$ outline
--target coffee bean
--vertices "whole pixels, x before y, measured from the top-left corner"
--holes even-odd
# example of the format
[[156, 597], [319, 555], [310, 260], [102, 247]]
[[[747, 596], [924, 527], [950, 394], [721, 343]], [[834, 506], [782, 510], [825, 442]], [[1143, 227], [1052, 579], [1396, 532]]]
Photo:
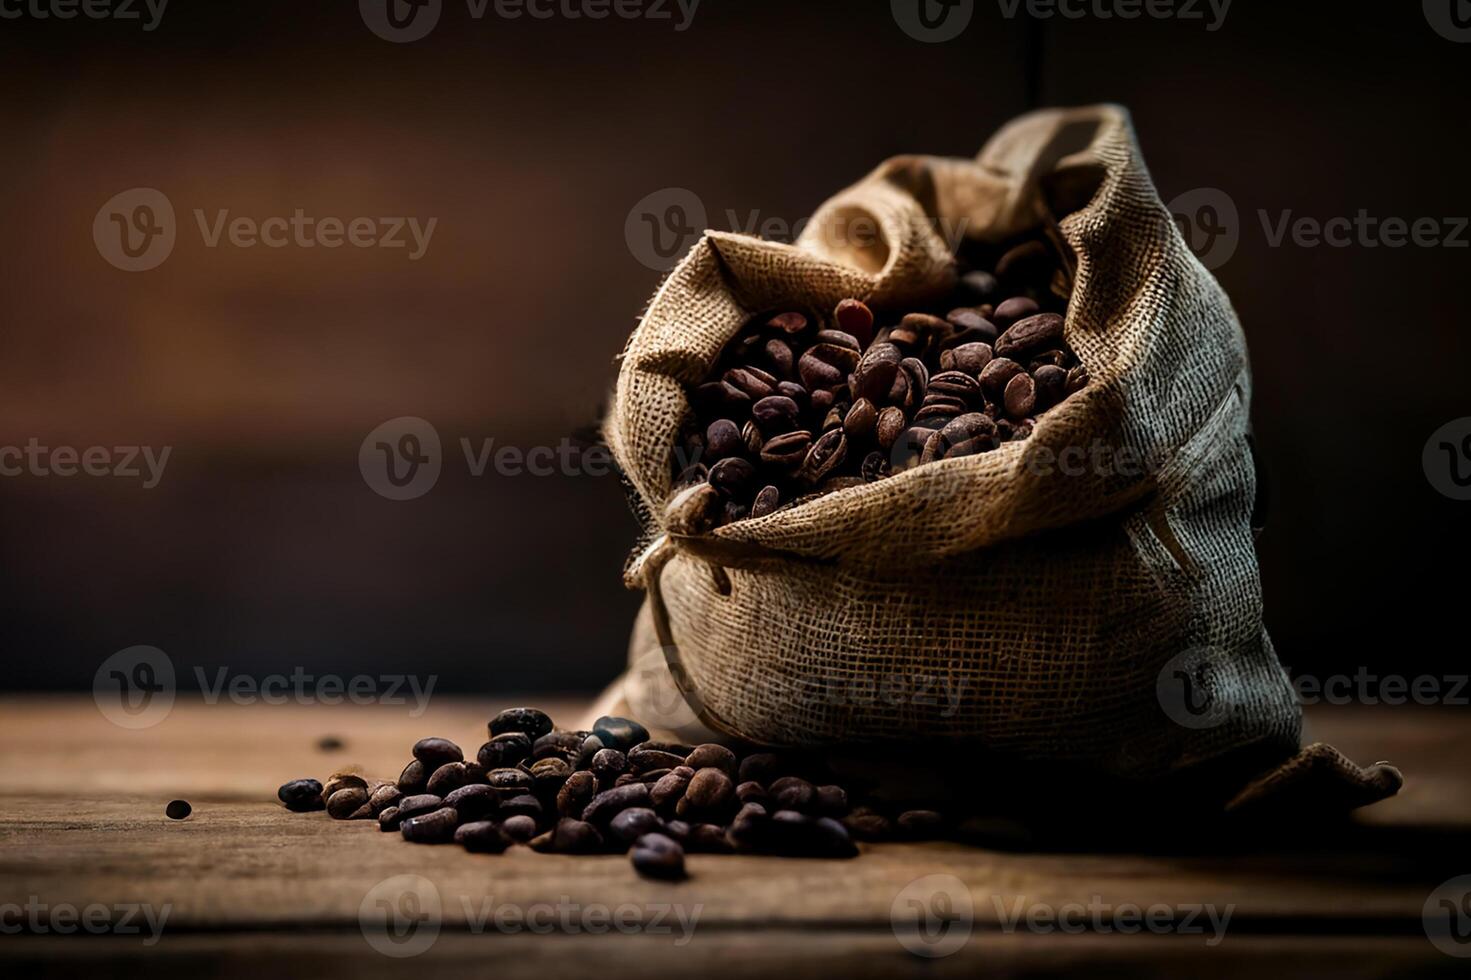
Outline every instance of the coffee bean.
[[860, 398], [849, 408], [842, 421], [843, 430], [850, 440], [862, 440], [871, 436], [877, 424], [879, 412], [875, 405], [867, 399]]
[[1002, 398], [1006, 387], [1013, 378], [1024, 372], [1022, 365], [1007, 358], [997, 357], [988, 363], [980, 374], [979, 380], [985, 393], [998, 403]]
[[1034, 373], [1040, 366], [1049, 365], [1065, 369], [1075, 362], [1075, 356], [1068, 351], [1057, 349], [1052, 349], [1032, 355], [1027, 366], [1029, 371]]
[[1063, 343], [1064, 318], [1054, 313], [1040, 313], [1019, 320], [999, 337], [994, 346], [995, 356], [1021, 360], [1038, 352], [1047, 350]]
[[447, 739], [431, 737], [422, 739], [413, 746], [413, 757], [422, 763], [426, 772], [431, 774], [447, 763], [463, 761], [463, 753], [459, 746]]
[[988, 301], [996, 296], [999, 286], [996, 276], [989, 272], [980, 270], [976, 270], [967, 273], [961, 277], [961, 285], [975, 301], [982, 302]]
[[840, 817], [846, 814], [849, 808], [847, 794], [842, 786], [831, 784], [816, 787], [814, 805], [814, 812], [823, 816]]
[[557, 811], [564, 816], [580, 816], [597, 791], [598, 783], [596, 776], [591, 771], [578, 771], [569, 776], [557, 793]]
[[437, 844], [450, 842], [453, 838], [459, 822], [457, 813], [452, 807], [445, 807], [428, 813], [403, 819], [400, 824], [400, 832], [404, 839], [414, 843]]
[[325, 801], [337, 792], [343, 789], [350, 788], [362, 789], [366, 792], [369, 788], [365, 779], [354, 771], [344, 771], [331, 774], [326, 781], [321, 794]]
[[445, 764], [434, 770], [426, 784], [425, 789], [427, 793], [442, 797], [468, 783], [464, 762], [452, 762]]
[[782, 377], [788, 377], [792, 375], [795, 362], [795, 357], [791, 346], [785, 341], [773, 338], [765, 342], [763, 352], [766, 362], [773, 372]]
[[1018, 321], [1038, 313], [1040, 308], [1034, 300], [1026, 297], [1014, 297], [1004, 301], [997, 306], [991, 319], [1003, 332]]
[[789, 335], [796, 335], [801, 333], [806, 329], [808, 321], [806, 317], [800, 313], [788, 312], [771, 317], [767, 322], [768, 328]]
[[1019, 373], [1010, 380], [1005, 388], [1004, 403], [1008, 415], [1015, 419], [1024, 418], [1032, 414], [1036, 406], [1036, 392], [1035, 383], [1029, 374]]
[[545, 800], [551, 800], [555, 798], [561, 787], [574, 771], [571, 763], [560, 757], [550, 757], [536, 761], [529, 769], [536, 795]]
[[657, 769], [671, 769], [683, 765], [687, 752], [683, 755], [650, 747], [649, 742], [634, 748], [626, 754], [631, 771], [635, 773], [642, 773]]
[[1004, 253], [998, 261], [995, 272], [998, 278], [1014, 285], [1029, 285], [1042, 286], [1048, 283], [1057, 264], [1052, 251], [1043, 241], [1033, 239], [1015, 246]]
[[754, 402], [771, 395], [777, 382], [775, 377], [757, 368], [746, 367], [729, 370], [723, 380], [728, 384], [744, 393]]
[[806, 484], [814, 485], [827, 478], [845, 461], [847, 452], [847, 439], [842, 429], [833, 429], [824, 433], [810, 448], [797, 473], [797, 478]]
[[993, 350], [989, 344], [976, 342], [964, 344], [942, 353], [940, 363], [944, 371], [958, 371], [974, 377], [978, 375], [993, 358]]
[[509, 841], [515, 843], [525, 843], [531, 840], [537, 833], [537, 820], [530, 814], [518, 813], [507, 817], [500, 822], [500, 833]]
[[728, 419], [720, 419], [711, 423], [707, 430], [706, 441], [706, 458], [712, 463], [740, 454], [745, 450], [739, 427]]
[[627, 756], [619, 750], [605, 748], [594, 755], [591, 764], [591, 770], [596, 776], [601, 785], [608, 786], [627, 770], [629, 766]]
[[366, 790], [358, 787], [347, 787], [332, 794], [327, 800], [326, 807], [329, 815], [335, 819], [348, 819], [361, 807], [367, 803], [368, 795]]
[[899, 814], [895, 821], [898, 835], [910, 840], [928, 840], [940, 836], [944, 825], [944, 820], [940, 813], [930, 810], [910, 810]]
[[592, 824], [576, 819], [562, 818], [552, 832], [550, 851], [565, 854], [591, 854], [603, 851], [605, 844], [603, 836]]
[[751, 513], [752, 518], [765, 516], [775, 511], [780, 503], [780, 492], [776, 486], [769, 485], [759, 491], [752, 506]]
[[730, 801], [734, 794], [734, 785], [729, 775], [719, 768], [704, 768], [697, 771], [690, 781], [684, 795], [684, 800], [689, 806], [708, 811], [717, 809]]
[[650, 799], [655, 807], [667, 812], [672, 810], [675, 805], [683, 796], [695, 771], [687, 766], [680, 766], [670, 770], [650, 787]]
[[533, 777], [525, 770], [518, 768], [502, 768], [489, 771], [486, 777], [488, 784], [498, 790], [503, 796], [515, 795], [532, 790], [535, 784]]
[[840, 347], [844, 347], [856, 352], [861, 352], [862, 348], [857, 338], [851, 334], [841, 330], [830, 329], [818, 331], [814, 338], [818, 343], [829, 344]]
[[731, 853], [733, 849], [726, 836], [726, 829], [720, 825], [707, 823], [699, 823], [690, 827], [688, 832], [680, 842], [688, 852], [695, 853], [725, 854]]
[[390, 806], [381, 811], [378, 816], [379, 828], [381, 832], [393, 832], [399, 830], [401, 818], [400, 809], [396, 806]]
[[165, 811], [167, 817], [174, 820], [182, 820], [188, 817], [192, 812], [192, 806], [185, 800], [178, 799], [170, 801], [166, 806]]
[[798, 777], [788, 776], [776, 780], [769, 784], [768, 790], [775, 805], [780, 809], [806, 811], [813, 806], [816, 796], [816, 789], [811, 783]]
[[894, 383], [903, 356], [897, 346], [889, 343], [877, 343], [870, 347], [860, 360], [853, 373], [852, 390], [855, 398], [865, 398], [872, 402], [877, 403], [886, 399]]
[[453, 841], [463, 846], [467, 851], [479, 853], [501, 853], [506, 849], [507, 841], [501, 832], [499, 824], [488, 820], [480, 820], [462, 824], [454, 830]]
[[809, 392], [832, 388], [841, 383], [854, 371], [859, 359], [859, 352], [850, 348], [829, 343], [821, 343], [812, 347], [799, 358], [797, 368], [800, 379]]
[[767, 441], [761, 450], [760, 457], [764, 464], [781, 470], [794, 471], [804, 462], [812, 443], [812, 433], [804, 430], [778, 435]]
[[839, 329], [855, 337], [861, 346], [865, 347], [873, 340], [874, 315], [867, 305], [856, 299], [844, 299], [838, 303], [834, 313], [834, 319]]
[[737, 771], [737, 759], [735, 753], [725, 746], [715, 743], [705, 743], [696, 747], [685, 759], [685, 766], [694, 770], [706, 768], [717, 768], [723, 771], [729, 776], [734, 777]]
[[771, 395], [756, 402], [752, 409], [752, 417], [763, 433], [769, 436], [791, 431], [798, 427], [800, 408], [792, 398], [782, 395]]
[[552, 720], [547, 714], [535, 708], [523, 707], [507, 709], [499, 713], [489, 723], [491, 737], [508, 732], [522, 732], [534, 741], [542, 736], [551, 732], [553, 728]]
[[741, 417], [748, 411], [752, 400], [749, 395], [725, 381], [718, 381], [698, 386], [693, 393], [693, 401], [702, 414], [724, 417]]
[[417, 794], [401, 798], [397, 805], [401, 820], [435, 811], [446, 805], [442, 798], [432, 794]]
[[646, 877], [669, 880], [675, 880], [685, 877], [684, 851], [679, 844], [663, 834], [650, 833], [638, 838], [630, 851], [631, 862], [638, 873]]
[[323, 786], [318, 780], [309, 778], [291, 780], [278, 788], [278, 797], [287, 809], [296, 812], [308, 812], [324, 809], [325, 803], [322, 798]]
[[648, 806], [651, 801], [649, 787], [642, 782], [633, 782], [620, 786], [616, 786], [597, 794], [584, 809], [581, 819], [600, 827], [606, 826], [613, 816], [625, 809]]
[[1069, 370], [1067, 381], [1066, 392], [1069, 396], [1081, 390], [1089, 384], [1089, 374], [1086, 367], [1080, 365]]
[[865, 482], [874, 482], [891, 475], [891, 467], [889, 459], [883, 452], [873, 451], [866, 456], [861, 466], [861, 476]]
[[981, 385], [975, 376], [957, 370], [941, 372], [930, 379], [926, 401], [931, 397], [938, 396], [954, 398], [962, 405], [972, 402], [981, 395]]
[[876, 425], [875, 432], [879, 446], [886, 451], [892, 448], [908, 424], [903, 411], [897, 407], [889, 406], [880, 411]]
[[372, 812], [376, 816], [389, 806], [395, 806], [402, 799], [404, 794], [395, 784], [385, 783], [375, 788], [370, 794], [368, 801]]
[[843, 824], [849, 831], [852, 837], [865, 841], [881, 841], [893, 838], [893, 826], [889, 819], [877, 813], [865, 813], [861, 814], [851, 814], [843, 820]]
[[1068, 378], [1068, 372], [1060, 367], [1052, 365], [1043, 365], [1033, 370], [1032, 376], [1035, 382], [1037, 406], [1039, 410], [1045, 410], [1065, 398]]
[[487, 784], [470, 784], [450, 792], [443, 800], [443, 804], [454, 808], [462, 821], [479, 819], [488, 816], [497, 810], [500, 800], [498, 792]]
[[558, 757], [570, 761], [576, 758], [588, 733], [560, 731], [552, 731], [537, 738], [533, 743], [531, 759], [536, 760], [553, 757]]
[[662, 832], [663, 822], [652, 808], [641, 807], [627, 808], [618, 814], [609, 822], [609, 838], [625, 846], [631, 845], [638, 838], [649, 833]]

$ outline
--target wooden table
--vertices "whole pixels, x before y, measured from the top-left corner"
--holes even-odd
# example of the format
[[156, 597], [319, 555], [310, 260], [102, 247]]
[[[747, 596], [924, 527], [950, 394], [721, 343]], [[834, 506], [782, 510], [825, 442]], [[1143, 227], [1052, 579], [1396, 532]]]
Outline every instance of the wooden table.
[[[0, 925], [6, 932], [0, 950], [9, 975], [317, 977], [419, 974], [519, 977], [887, 976], [1066, 975], [1097, 970], [1125, 975], [1376, 977], [1466, 972], [1471, 963], [1437, 950], [1427, 937], [1421, 915], [1432, 890], [1454, 876], [1471, 873], [1471, 789], [1466, 758], [1471, 716], [1442, 709], [1328, 708], [1308, 715], [1313, 734], [1361, 761], [1391, 760], [1408, 774], [1404, 794], [1363, 812], [1350, 832], [1260, 853], [1186, 856], [1004, 852], [948, 843], [870, 845], [851, 862], [692, 855], [689, 881], [674, 885], [639, 879], [623, 857], [563, 857], [516, 849], [503, 855], [470, 855], [456, 847], [422, 847], [379, 833], [375, 824], [285, 812], [273, 799], [280, 782], [358, 761], [371, 773], [396, 774], [413, 739], [439, 733], [473, 747], [483, 739], [485, 718], [506, 704], [437, 698], [420, 718], [401, 707], [251, 706], [179, 702], [160, 725], [130, 732], [106, 722], [88, 697], [0, 700], [0, 907]], [[902, 947], [891, 913], [909, 883], [931, 874], [955, 875], [973, 900], [973, 930], [952, 954], [923, 958]], [[411, 957], [383, 955], [384, 935], [363, 929], [360, 910], [405, 909], [402, 875], [409, 875], [421, 930], [385, 948]], [[1005, 926], [1017, 908], [1076, 912], [1086, 926], [1076, 934]], [[1110, 929], [1133, 907], [1165, 906], [1167, 931], [1128, 934]], [[1232, 911], [1222, 936], [1179, 931], [1193, 905]], [[70, 906], [95, 917], [91, 931], [58, 936]], [[191, 800], [195, 813], [184, 822], [166, 819], [163, 805], [175, 796]], [[328, 754], [315, 743], [326, 734], [339, 735], [346, 748]], [[165, 918], [156, 938], [135, 905]], [[579, 704], [548, 705], [556, 717], [575, 717]], [[136, 925], [139, 933], [119, 934], [104, 923]], [[439, 897], [438, 932], [427, 905]]]

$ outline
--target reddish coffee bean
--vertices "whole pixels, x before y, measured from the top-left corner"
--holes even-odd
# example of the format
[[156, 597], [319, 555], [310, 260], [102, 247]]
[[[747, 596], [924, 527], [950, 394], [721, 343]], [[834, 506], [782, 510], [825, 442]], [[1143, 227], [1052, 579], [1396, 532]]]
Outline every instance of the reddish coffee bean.
[[870, 308], [858, 299], [844, 299], [838, 303], [834, 313], [834, 319], [839, 329], [855, 337], [861, 346], [867, 346], [873, 339], [874, 316]]
[[1004, 395], [1004, 404], [1008, 415], [1015, 419], [1020, 419], [1031, 415], [1036, 407], [1036, 386], [1031, 376], [1023, 372], [1014, 376], [1007, 384]]

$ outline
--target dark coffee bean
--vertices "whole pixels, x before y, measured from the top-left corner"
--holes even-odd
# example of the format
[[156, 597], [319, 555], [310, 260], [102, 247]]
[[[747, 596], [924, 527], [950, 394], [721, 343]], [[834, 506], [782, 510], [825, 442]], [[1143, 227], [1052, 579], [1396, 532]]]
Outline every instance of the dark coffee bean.
[[572, 765], [561, 757], [550, 757], [536, 761], [530, 768], [529, 772], [532, 777], [536, 795], [546, 800], [554, 799], [561, 787], [574, 771]]
[[833, 390], [822, 389], [811, 393], [808, 399], [809, 410], [815, 416], [823, 416], [835, 403], [836, 399]]
[[496, 715], [489, 723], [490, 734], [494, 736], [509, 732], [523, 732], [533, 741], [551, 732], [553, 728], [552, 720], [547, 714], [537, 709], [528, 707], [509, 708]]
[[988, 416], [978, 413], [969, 413], [958, 417], [941, 428], [945, 459], [988, 451], [998, 445], [995, 423]]
[[796, 475], [798, 479], [810, 485], [815, 485], [834, 473], [845, 461], [847, 453], [847, 437], [839, 427], [826, 432], [812, 444]]
[[824, 816], [835, 817], [840, 817], [848, 813], [849, 807], [846, 791], [839, 785], [828, 784], [816, 787], [814, 806], [814, 812]]
[[641, 773], [636, 775], [638, 780], [647, 784], [651, 787], [661, 779], [675, 770], [668, 768], [663, 769], [656, 769]]
[[557, 810], [563, 816], [580, 816], [597, 791], [598, 785], [596, 776], [591, 771], [579, 771], [573, 773], [563, 784], [557, 795]]
[[1046, 410], [1066, 397], [1068, 374], [1063, 368], [1052, 365], [1043, 365], [1035, 369], [1032, 376], [1036, 387], [1036, 399], [1039, 410]]
[[369, 796], [369, 804], [372, 812], [375, 816], [390, 806], [396, 806], [404, 795], [395, 784], [385, 783], [375, 788]]
[[174, 820], [182, 820], [188, 817], [192, 812], [192, 806], [185, 800], [178, 799], [170, 801], [166, 806], [165, 811], [167, 817]]
[[465, 764], [461, 762], [452, 762], [439, 766], [430, 776], [426, 784], [425, 791], [430, 794], [442, 797], [468, 783]]
[[993, 358], [993, 351], [990, 345], [983, 343], [966, 343], [943, 353], [939, 364], [946, 371], [959, 371], [974, 377], [978, 375]]
[[765, 439], [759, 428], [754, 421], [749, 420], [744, 423], [742, 430], [742, 437], [747, 453], [753, 456], [758, 456]]
[[975, 376], [957, 370], [942, 372], [930, 379], [928, 388], [927, 401], [930, 396], [950, 397], [958, 400], [962, 405], [973, 402], [981, 395], [981, 384]]
[[1024, 440], [1029, 437], [1033, 433], [1034, 424], [1032, 420], [1023, 420], [1015, 425], [1009, 441], [1019, 441]]
[[337, 791], [328, 798], [326, 808], [330, 816], [336, 819], [348, 819], [360, 808], [367, 804], [368, 794], [366, 790], [358, 787], [348, 787]]
[[523, 794], [504, 800], [497, 811], [502, 819], [511, 816], [522, 815], [530, 817], [535, 820], [539, 820], [545, 812], [540, 800], [535, 796], [528, 794]]
[[479, 853], [501, 853], [506, 849], [507, 840], [501, 833], [498, 823], [487, 820], [480, 820], [461, 824], [454, 832], [453, 841], [463, 846], [467, 851]]
[[646, 877], [668, 880], [675, 880], [685, 877], [684, 851], [679, 844], [663, 834], [649, 833], [637, 839], [630, 851], [631, 862], [638, 873]]
[[526, 733], [517, 731], [497, 735], [481, 747], [477, 755], [477, 762], [488, 770], [512, 767], [530, 756], [532, 745], [531, 739]]
[[593, 734], [586, 737], [579, 748], [574, 764], [575, 768], [579, 770], [590, 770], [592, 757], [607, 746], [597, 735]]
[[828, 411], [822, 423], [821, 430], [824, 433], [842, 426], [845, 414], [849, 406], [839, 401]]
[[645, 783], [634, 782], [606, 790], [593, 797], [582, 814], [582, 819], [599, 827], [606, 826], [613, 816], [625, 809], [632, 807], [645, 807], [651, 803], [649, 788]]
[[818, 856], [837, 858], [849, 858], [857, 855], [858, 851], [846, 826], [838, 820], [831, 817], [819, 817], [813, 822], [811, 839], [815, 845], [814, 849]]
[[785, 334], [792, 335], [799, 334], [805, 330], [808, 323], [807, 319], [802, 313], [788, 312], [771, 317], [767, 322], [767, 327]]
[[445, 807], [429, 813], [402, 819], [400, 825], [400, 832], [405, 840], [416, 843], [433, 844], [447, 843], [452, 840], [458, 825], [458, 814], [453, 808]]
[[345, 771], [332, 774], [325, 782], [322, 794], [324, 800], [329, 798], [337, 792], [343, 789], [350, 788], [362, 789], [366, 793], [369, 789], [367, 781], [355, 772]]
[[1059, 367], [1065, 370], [1075, 363], [1074, 357], [1064, 350], [1054, 349], [1034, 354], [1027, 365], [1029, 370], [1034, 373], [1041, 366], [1048, 365]]
[[502, 796], [515, 795], [532, 790], [535, 784], [533, 778], [528, 771], [518, 768], [502, 768], [490, 771], [487, 775], [487, 783], [499, 791]]
[[597, 777], [600, 784], [607, 787], [621, 775], [628, 770], [629, 764], [625, 753], [618, 750], [605, 748], [594, 755], [591, 765], [591, 770]]
[[867, 399], [861, 397], [849, 409], [843, 419], [842, 423], [845, 434], [852, 440], [865, 439], [872, 435], [877, 424], [879, 413], [875, 405]]
[[777, 435], [766, 442], [761, 450], [760, 457], [763, 463], [777, 468], [794, 472], [804, 461], [812, 443], [812, 433], [804, 430]]
[[605, 846], [604, 838], [597, 828], [590, 824], [580, 820], [563, 818], [551, 832], [550, 849], [553, 853], [572, 854], [589, 854], [601, 852]]
[[769, 784], [768, 790], [774, 803], [779, 809], [805, 811], [811, 810], [816, 798], [816, 789], [811, 783], [798, 777], [788, 776], [776, 780]]
[[979, 379], [983, 389], [993, 400], [1000, 401], [1009, 382], [1019, 374], [1024, 373], [1022, 365], [1007, 358], [997, 357], [988, 363], [981, 373]]
[[997, 306], [991, 319], [1000, 329], [1004, 331], [1020, 320], [1038, 313], [1040, 308], [1034, 300], [1026, 297], [1014, 297], [1004, 301]]
[[480, 819], [494, 813], [499, 806], [500, 798], [496, 790], [486, 784], [471, 784], [452, 791], [443, 800], [444, 805], [452, 807], [459, 813], [461, 821]]
[[737, 851], [749, 852], [763, 850], [769, 845], [771, 836], [770, 829], [770, 818], [767, 810], [759, 804], [749, 803], [741, 807], [727, 829], [727, 839]]
[[702, 384], [693, 391], [693, 399], [700, 412], [705, 415], [727, 417], [740, 417], [749, 411], [752, 399], [743, 391], [724, 381]]
[[621, 775], [615, 780], [613, 785], [615, 788], [634, 783], [642, 782], [641, 778], [638, 774], [630, 773], [626, 773]]
[[866, 346], [872, 341], [873, 335], [874, 317], [870, 308], [861, 301], [854, 299], [844, 299], [838, 303], [834, 313], [834, 320], [839, 329], [853, 336], [861, 346]]
[[531, 759], [536, 760], [553, 757], [559, 757], [569, 761], [576, 759], [587, 733], [560, 731], [553, 731], [538, 737], [533, 743]]
[[892, 448], [895, 443], [908, 425], [904, 412], [897, 407], [891, 406], [883, 409], [879, 414], [875, 429], [875, 433], [879, 446], [886, 451]]
[[875, 451], [868, 454], [863, 460], [860, 473], [863, 480], [870, 483], [890, 476], [892, 471], [889, 459], [883, 452]]
[[707, 811], [718, 809], [732, 800], [734, 795], [734, 785], [729, 775], [717, 768], [707, 768], [698, 770], [690, 781], [684, 795], [683, 801], [692, 807]]
[[736, 787], [735, 794], [738, 801], [742, 804], [755, 802], [764, 804], [769, 801], [769, 795], [761, 783], [753, 780], [741, 783]]
[[757, 494], [751, 510], [751, 516], [755, 518], [762, 517], [775, 511], [780, 503], [780, 492], [776, 486], [768, 485]]
[[750, 483], [756, 474], [756, 468], [738, 456], [732, 456], [710, 467], [710, 485], [728, 497], [743, 496], [750, 487]]
[[1041, 313], [1019, 320], [1001, 335], [994, 346], [995, 356], [1021, 360], [1038, 352], [1047, 350], [1063, 343], [1064, 317], [1051, 313]]
[[854, 398], [865, 398], [874, 403], [885, 401], [893, 385], [903, 356], [897, 346], [889, 343], [879, 343], [870, 347], [860, 360], [853, 373], [852, 387]]
[[922, 402], [930, 383], [930, 376], [927, 368], [919, 358], [909, 357], [901, 361], [900, 372], [896, 381], [903, 379], [904, 383], [902, 392], [897, 389], [891, 390], [891, 400], [911, 410]]
[[804, 386], [811, 392], [832, 388], [842, 383], [858, 364], [859, 354], [857, 350], [828, 343], [821, 343], [812, 347], [799, 358], [797, 367], [799, 376]]
[[656, 751], [678, 756], [682, 758], [687, 756], [694, 750], [695, 746], [678, 742], [654, 740], [650, 739], [640, 745], [637, 751]]
[[1031, 240], [1013, 247], [1003, 254], [997, 262], [995, 273], [998, 278], [1010, 284], [1042, 286], [1048, 283], [1057, 265], [1053, 252], [1043, 241]]
[[642, 773], [657, 769], [670, 769], [683, 765], [685, 756], [650, 748], [646, 744], [636, 747], [627, 754], [630, 770], [635, 773]]
[[1024, 418], [1032, 414], [1036, 406], [1036, 392], [1035, 383], [1031, 377], [1024, 372], [1014, 376], [1007, 384], [1004, 395], [1004, 404], [1008, 415], [1015, 419]]
[[670, 770], [668, 774], [660, 778], [650, 789], [650, 799], [654, 806], [667, 812], [671, 810], [683, 796], [694, 774], [694, 770], [686, 766], [681, 766]]
[[780, 758], [772, 753], [755, 753], [745, 757], [741, 762], [738, 771], [738, 781], [743, 782], [754, 781], [765, 785], [780, 775], [779, 770], [782, 764]]
[[862, 814], [850, 814], [843, 822], [853, 838], [866, 841], [881, 841], [893, 838], [893, 825], [886, 817], [875, 813], [866, 813]]
[[950, 323], [939, 317], [923, 313], [909, 313], [902, 318], [900, 327], [921, 337], [932, 336], [942, 337], [949, 334], [952, 330]]
[[977, 270], [966, 273], [961, 279], [961, 286], [970, 296], [974, 300], [980, 302], [989, 301], [996, 296], [999, 286], [996, 276], [986, 271]]
[[446, 805], [443, 799], [431, 794], [417, 794], [401, 798], [397, 805], [401, 820], [428, 813], [440, 809]]
[[1089, 374], [1086, 367], [1080, 365], [1069, 370], [1067, 379], [1066, 394], [1071, 395], [1085, 388], [1089, 382]]
[[828, 329], [818, 331], [814, 338], [816, 342], [847, 348], [856, 352], [861, 352], [862, 348], [856, 337], [842, 330]]
[[691, 831], [691, 825], [684, 820], [663, 820], [661, 832], [675, 841], [688, 850], [688, 838]]
[[424, 765], [426, 773], [431, 774], [447, 763], [463, 761], [463, 753], [459, 746], [447, 739], [431, 737], [422, 739], [414, 745], [412, 755]]
[[396, 806], [390, 806], [381, 811], [378, 816], [379, 828], [381, 832], [391, 832], [399, 830], [401, 818], [400, 809]]
[[278, 797], [288, 810], [296, 812], [307, 812], [324, 809], [325, 804], [322, 798], [323, 786], [318, 780], [309, 778], [291, 780], [278, 788]]
[[[938, 429], [933, 429], [926, 440], [919, 461], [922, 465], [931, 463], [943, 457], [945, 442]], [[949, 415], [935, 420], [941, 422], [948, 421]]]
[[706, 436], [706, 460], [711, 464], [729, 457], [740, 455], [745, 449], [739, 427], [733, 422], [727, 419], [719, 419], [709, 425]]
[[529, 814], [514, 814], [502, 820], [500, 826], [500, 833], [509, 841], [515, 843], [528, 843], [537, 833], [537, 820]]
[[716, 824], [700, 823], [690, 827], [688, 832], [680, 842], [689, 853], [730, 854], [733, 849], [727, 838], [725, 828]]
[[637, 722], [626, 718], [610, 716], [602, 716], [594, 723], [593, 733], [599, 737], [607, 748], [617, 749], [626, 752], [634, 746], [648, 741], [649, 734], [646, 728]]
[[642, 807], [635, 807], [621, 811], [609, 822], [609, 838], [625, 846], [631, 845], [634, 841], [645, 834], [663, 831], [663, 822], [653, 809]]
[[729, 776], [734, 777], [737, 771], [737, 760], [735, 755], [728, 747], [715, 743], [705, 743], [696, 747], [685, 759], [685, 766], [691, 769], [717, 768], [723, 771]]
[[726, 372], [724, 379], [726, 383], [743, 392], [754, 402], [771, 395], [777, 382], [776, 378], [759, 369], [749, 367], [732, 369]]
[[941, 835], [944, 825], [944, 820], [940, 813], [929, 810], [911, 810], [900, 813], [895, 822], [899, 836], [912, 840], [924, 840], [933, 839]]
[[761, 428], [762, 432], [768, 435], [774, 435], [796, 429], [800, 414], [800, 408], [794, 400], [783, 395], [770, 395], [753, 404], [752, 413], [753, 419]]
[[769, 340], [764, 344], [763, 353], [766, 362], [774, 373], [782, 377], [788, 377], [792, 375], [795, 363], [795, 356], [791, 347], [787, 342], [774, 338]]

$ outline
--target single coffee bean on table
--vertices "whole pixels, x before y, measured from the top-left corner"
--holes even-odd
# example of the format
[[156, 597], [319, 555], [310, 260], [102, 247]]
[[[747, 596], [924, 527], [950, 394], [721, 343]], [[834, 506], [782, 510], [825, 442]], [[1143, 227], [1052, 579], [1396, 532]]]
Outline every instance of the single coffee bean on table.
[[325, 809], [325, 802], [322, 797], [323, 785], [316, 779], [305, 778], [292, 780], [282, 785], [278, 790], [278, 797], [287, 809], [297, 812], [308, 812]]
[[171, 801], [166, 805], [165, 812], [170, 819], [177, 820], [182, 820], [187, 818], [192, 812], [192, 805], [185, 800], [177, 799]]

